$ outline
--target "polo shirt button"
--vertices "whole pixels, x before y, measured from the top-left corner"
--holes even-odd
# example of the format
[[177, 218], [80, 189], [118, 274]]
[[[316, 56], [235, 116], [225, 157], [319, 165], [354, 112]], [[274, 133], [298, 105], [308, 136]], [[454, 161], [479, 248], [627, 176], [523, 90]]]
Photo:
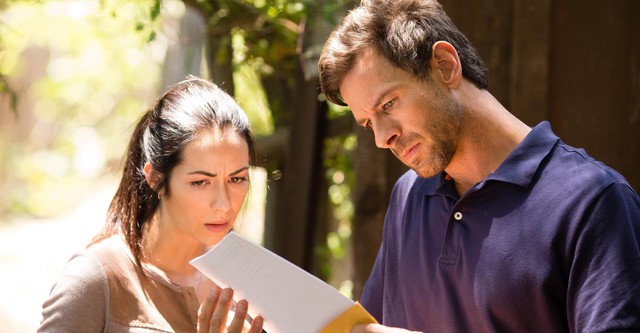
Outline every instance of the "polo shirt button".
[[455, 212], [454, 215], [454, 219], [458, 221], [460, 221], [462, 218], [462, 213], [460, 212]]

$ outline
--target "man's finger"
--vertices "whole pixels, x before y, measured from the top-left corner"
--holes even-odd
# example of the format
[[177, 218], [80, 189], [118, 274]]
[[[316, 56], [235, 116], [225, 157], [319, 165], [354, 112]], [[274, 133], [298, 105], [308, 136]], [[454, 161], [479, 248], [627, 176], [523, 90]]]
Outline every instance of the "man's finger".
[[421, 333], [419, 332], [411, 331], [400, 328], [389, 327], [378, 324], [364, 324], [360, 325], [355, 325], [349, 333]]

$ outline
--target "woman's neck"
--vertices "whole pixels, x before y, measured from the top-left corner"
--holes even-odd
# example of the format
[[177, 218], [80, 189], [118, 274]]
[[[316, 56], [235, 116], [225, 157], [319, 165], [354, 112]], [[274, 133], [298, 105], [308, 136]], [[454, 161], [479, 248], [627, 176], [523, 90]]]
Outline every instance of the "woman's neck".
[[176, 231], [163, 228], [156, 213], [156, 215], [147, 225], [144, 231], [143, 244], [145, 263], [151, 265], [156, 272], [175, 284], [185, 287], [192, 287], [200, 303], [204, 301], [212, 288], [216, 285], [189, 263], [190, 260], [202, 254], [207, 250], [206, 246], [190, 238], [185, 237]]
[[189, 262], [189, 261], [205, 252], [205, 245], [185, 236], [174, 230], [170, 230], [160, 221], [160, 217], [156, 214], [144, 230], [143, 245], [145, 262], [152, 265], [163, 272], [174, 282], [181, 284], [179, 280], [191, 280], [192, 275], [197, 275], [197, 271]]

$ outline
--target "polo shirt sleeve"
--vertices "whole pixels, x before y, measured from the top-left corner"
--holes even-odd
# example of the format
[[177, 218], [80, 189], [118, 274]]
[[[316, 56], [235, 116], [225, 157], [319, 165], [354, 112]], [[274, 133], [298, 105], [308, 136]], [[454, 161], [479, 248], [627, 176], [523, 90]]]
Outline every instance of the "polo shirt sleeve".
[[569, 325], [572, 332], [640, 331], [640, 205], [638, 197], [627, 184], [615, 183], [606, 188], [591, 206], [585, 215], [582, 225], [573, 244], [574, 252], [574, 259], [570, 264], [567, 299]]
[[390, 281], [397, 281], [397, 271], [398, 245], [401, 241], [401, 236], [400, 232], [402, 228], [406, 204], [417, 178], [416, 173], [411, 170], [403, 175], [396, 183], [392, 191], [388, 209], [385, 215], [383, 227], [382, 242], [375, 262], [370, 275], [365, 285], [361, 300], [363, 306], [379, 323], [385, 323], [385, 316], [389, 311], [396, 312], [404, 312], [401, 306], [395, 304], [394, 308], [385, 307], [385, 301], [393, 296], [389, 295], [395, 292], [397, 287]]
[[383, 323], [383, 311], [382, 307], [383, 303], [384, 277], [384, 270], [385, 244], [383, 241], [382, 243], [371, 273], [365, 285], [362, 296], [361, 301], [360, 301], [363, 306], [378, 322]]
[[60, 277], [51, 289], [49, 297], [43, 304], [42, 319], [38, 332], [56, 333], [69, 332], [84, 332], [88, 333], [105, 331], [108, 305], [108, 282], [106, 274], [98, 259], [92, 256], [80, 254], [71, 258], [64, 267]]
[[403, 203], [406, 199], [406, 193], [402, 193], [402, 184], [406, 177], [404, 175], [396, 184], [392, 192], [389, 206], [385, 216], [383, 227], [382, 240], [376, 259], [371, 272], [367, 280], [362, 294], [361, 303], [366, 310], [380, 323], [384, 323], [385, 303], [385, 293], [388, 287], [385, 283], [393, 279], [388, 276], [395, 273], [387, 264], [391, 257], [396, 256], [394, 240], [397, 236], [396, 230], [401, 223], [401, 217], [403, 209]]

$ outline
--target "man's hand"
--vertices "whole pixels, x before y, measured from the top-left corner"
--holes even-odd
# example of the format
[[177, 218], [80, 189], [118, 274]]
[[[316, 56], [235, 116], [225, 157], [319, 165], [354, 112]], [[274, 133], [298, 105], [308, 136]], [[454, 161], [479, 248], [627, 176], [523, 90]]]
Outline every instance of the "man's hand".
[[[258, 333], [262, 332], [263, 319], [259, 316], [253, 319], [250, 326], [247, 321], [248, 317], [248, 303], [244, 300], [239, 301], [235, 308], [235, 312], [230, 310], [233, 299], [233, 290], [228, 288], [221, 290], [217, 288], [213, 288], [210, 294], [200, 307], [198, 314], [197, 333], [218, 333], [222, 332], [233, 333]], [[233, 314], [233, 319], [228, 323], [228, 314]]]
[[404, 329], [398, 328], [389, 327], [378, 324], [365, 324], [359, 325], [353, 327], [350, 333], [410, 333], [408, 332], [417, 333], [423, 333], [416, 331], [409, 331]]

